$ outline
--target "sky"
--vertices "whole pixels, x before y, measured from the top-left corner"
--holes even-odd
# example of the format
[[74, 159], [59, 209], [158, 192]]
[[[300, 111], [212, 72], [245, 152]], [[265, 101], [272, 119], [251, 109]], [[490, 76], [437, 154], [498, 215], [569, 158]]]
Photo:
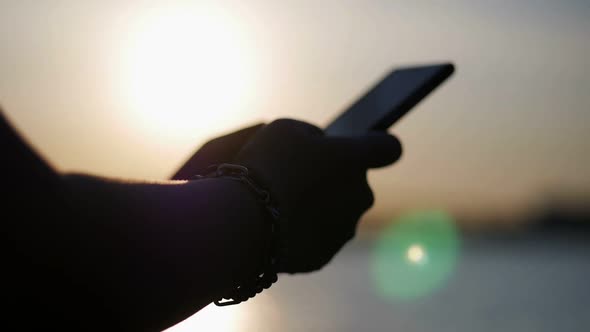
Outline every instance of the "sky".
[[211, 137], [257, 122], [288, 116], [324, 126], [388, 70], [398, 66], [447, 61], [455, 62], [456, 74], [390, 129], [404, 143], [404, 156], [395, 166], [370, 172], [369, 179], [376, 195], [376, 205], [365, 218], [382, 222], [411, 209], [443, 209], [462, 216], [515, 216], [553, 199], [590, 201], [590, 3], [586, 1], [292, 1], [16, 1], [0, 0], [0, 105], [22, 134], [61, 172], [75, 171], [122, 178], [165, 179], [201, 144]]

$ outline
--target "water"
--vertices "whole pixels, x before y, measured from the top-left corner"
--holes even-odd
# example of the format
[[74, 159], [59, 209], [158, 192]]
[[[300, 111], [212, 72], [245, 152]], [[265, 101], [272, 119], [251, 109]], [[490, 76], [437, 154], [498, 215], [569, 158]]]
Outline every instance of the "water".
[[485, 331], [590, 331], [590, 243], [587, 236], [559, 235], [495, 236], [464, 236], [457, 267], [448, 280], [437, 289], [420, 298], [411, 300], [390, 300], [379, 295], [372, 283], [369, 265], [374, 242], [357, 240], [345, 248], [329, 266], [315, 274], [282, 277], [270, 290], [247, 302], [231, 308], [208, 307], [191, 318], [170, 330], [175, 332], [208, 330], [233, 332], [244, 331], [402, 331], [406, 332]]

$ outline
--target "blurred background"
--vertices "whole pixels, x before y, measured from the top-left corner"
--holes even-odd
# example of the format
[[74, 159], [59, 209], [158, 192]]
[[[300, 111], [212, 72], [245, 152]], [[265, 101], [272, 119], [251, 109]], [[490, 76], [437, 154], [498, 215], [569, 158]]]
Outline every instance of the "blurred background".
[[361, 221], [360, 234], [324, 271], [308, 276], [284, 276], [272, 289], [244, 304], [229, 308], [209, 307], [168, 331], [174, 332], [203, 330], [228, 331], [580, 331], [590, 329], [590, 255], [590, 2], [584, 0], [462, 1], [148, 1], [0, 0], [0, 105], [22, 134], [59, 170], [85, 172], [121, 178], [166, 179], [201, 144], [209, 138], [252, 124], [282, 117], [298, 118], [323, 127], [393, 67], [447, 61], [455, 62], [457, 73], [391, 129], [404, 142], [404, 157], [394, 166], [370, 172], [369, 180], [376, 194], [376, 204]]

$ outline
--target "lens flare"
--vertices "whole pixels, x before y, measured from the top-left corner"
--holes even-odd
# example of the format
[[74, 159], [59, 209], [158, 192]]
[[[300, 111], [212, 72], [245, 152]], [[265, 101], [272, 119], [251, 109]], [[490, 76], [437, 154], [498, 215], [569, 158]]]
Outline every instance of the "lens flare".
[[415, 264], [419, 264], [421, 265], [425, 263], [427, 259], [426, 253], [421, 245], [417, 244], [416, 244], [409, 247], [406, 254], [406, 257], [409, 262]]
[[374, 249], [371, 270], [375, 288], [378, 294], [386, 299], [401, 300], [422, 297], [441, 287], [451, 275], [456, 264], [459, 243], [459, 239], [453, 218], [445, 212], [439, 211], [421, 211], [405, 215], [396, 220], [385, 229], [379, 236]]

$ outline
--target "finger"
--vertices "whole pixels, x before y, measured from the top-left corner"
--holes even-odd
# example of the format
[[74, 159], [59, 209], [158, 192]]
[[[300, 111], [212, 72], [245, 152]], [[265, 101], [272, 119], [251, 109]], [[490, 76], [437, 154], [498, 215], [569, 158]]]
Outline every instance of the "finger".
[[386, 166], [393, 163], [399, 159], [402, 153], [402, 146], [398, 139], [394, 136], [380, 132], [372, 132], [362, 136], [348, 137], [326, 137], [323, 139], [328, 150], [327, 153], [332, 154], [335, 158], [341, 162], [366, 168], [374, 168]]
[[230, 162], [246, 142], [259, 130], [265, 125], [260, 123], [214, 139], [206, 143], [193, 155], [189, 158], [171, 178], [172, 180], [191, 179], [194, 175], [203, 173], [210, 165], [226, 162]]

